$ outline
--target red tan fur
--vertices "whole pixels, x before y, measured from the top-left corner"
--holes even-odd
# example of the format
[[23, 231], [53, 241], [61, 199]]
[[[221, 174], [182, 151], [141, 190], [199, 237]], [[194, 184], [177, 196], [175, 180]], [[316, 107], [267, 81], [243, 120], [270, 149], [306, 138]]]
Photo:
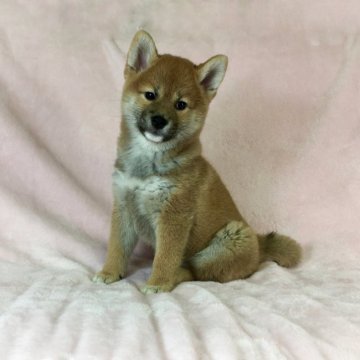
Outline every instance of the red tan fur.
[[118, 152], [113, 179], [114, 200], [107, 258], [103, 270], [94, 277], [94, 281], [106, 283], [117, 281], [126, 275], [127, 262], [140, 235], [155, 248], [152, 273], [142, 291], [146, 293], [169, 291], [183, 281], [197, 280], [225, 282], [248, 277], [257, 270], [261, 261], [272, 260], [283, 266], [290, 267], [298, 263], [301, 256], [301, 248], [295, 241], [288, 237], [274, 233], [263, 235], [256, 234], [241, 216], [227, 189], [214, 169], [201, 155], [201, 147], [199, 136], [205, 120], [209, 105], [224, 77], [227, 65], [227, 57], [220, 54], [197, 66], [186, 59], [170, 55], [158, 55], [152, 36], [141, 30], [134, 37], [128, 53], [122, 102], [122, 114], [121, 131], [118, 143]]

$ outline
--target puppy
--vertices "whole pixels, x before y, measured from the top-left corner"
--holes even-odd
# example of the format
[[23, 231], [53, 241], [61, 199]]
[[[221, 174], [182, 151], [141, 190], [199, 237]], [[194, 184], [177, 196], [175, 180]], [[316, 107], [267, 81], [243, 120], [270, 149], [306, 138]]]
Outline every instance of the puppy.
[[94, 281], [108, 284], [124, 278], [129, 258], [139, 238], [143, 238], [153, 246], [155, 251], [151, 276], [142, 289], [143, 293], [169, 292], [179, 283], [193, 280], [227, 282], [248, 277], [258, 269], [260, 263], [266, 260], [273, 260], [282, 266], [289, 267], [296, 265], [300, 260], [301, 248], [295, 241], [288, 237], [274, 233], [263, 235], [256, 234], [242, 217], [228, 191], [212, 166], [202, 157], [199, 136], [205, 121], [209, 105], [224, 77], [227, 66], [227, 56], [217, 55], [199, 65], [180, 57], [169, 55], [159, 55], [154, 42], [150, 35], [144, 31], [138, 31], [135, 36], [128, 51], [122, 102], [122, 115], [121, 130], [117, 148], [117, 158], [113, 175], [113, 192], [114, 196], [110, 236], [106, 261], [102, 271], [95, 275]]

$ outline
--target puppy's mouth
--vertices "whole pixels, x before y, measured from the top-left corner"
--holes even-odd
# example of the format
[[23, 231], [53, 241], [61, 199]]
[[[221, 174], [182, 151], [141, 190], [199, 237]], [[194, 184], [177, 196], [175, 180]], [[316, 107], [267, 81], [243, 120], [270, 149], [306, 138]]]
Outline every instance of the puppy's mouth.
[[163, 142], [164, 138], [164, 136], [162, 135], [158, 135], [150, 133], [152, 132], [144, 131], [143, 134], [147, 140], [157, 143]]
[[166, 142], [170, 140], [174, 137], [175, 133], [175, 129], [169, 129], [165, 132], [160, 130], [149, 129], [148, 127], [141, 125], [143, 124], [138, 124], [138, 128], [141, 134], [149, 141], [155, 143], [161, 143]]

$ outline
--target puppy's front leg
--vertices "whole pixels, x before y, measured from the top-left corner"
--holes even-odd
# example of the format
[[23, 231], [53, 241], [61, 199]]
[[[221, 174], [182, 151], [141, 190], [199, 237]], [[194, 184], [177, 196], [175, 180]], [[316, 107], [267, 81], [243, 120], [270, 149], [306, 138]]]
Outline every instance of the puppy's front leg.
[[94, 282], [110, 284], [124, 277], [125, 275], [128, 260], [136, 244], [137, 238], [129, 220], [129, 214], [123, 209], [119, 205], [116, 200], [114, 202], [111, 221], [111, 229], [109, 242], [107, 251], [107, 255], [105, 263], [101, 272], [97, 273], [93, 278]]
[[190, 271], [181, 267], [186, 246], [188, 241], [191, 224], [189, 217], [166, 213], [166, 216], [161, 216], [156, 229], [156, 248], [151, 275], [146, 284], [141, 290], [145, 294], [171, 291], [177, 284], [183, 281], [193, 280]]

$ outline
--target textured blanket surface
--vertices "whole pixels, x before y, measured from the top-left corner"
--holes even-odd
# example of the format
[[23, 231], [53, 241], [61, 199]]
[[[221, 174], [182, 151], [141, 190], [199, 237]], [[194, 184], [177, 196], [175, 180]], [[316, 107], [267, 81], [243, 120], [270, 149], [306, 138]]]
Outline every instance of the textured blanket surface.
[[[360, 358], [360, 68], [360, 4], [357, 0], [341, 1], [241, 1], [178, 1], [54, 0], [50, 1], [0, 0], [0, 359], [349, 359]], [[90, 278], [104, 263], [111, 208], [111, 176], [119, 130], [121, 90], [125, 57], [132, 36], [141, 27], [152, 33], [160, 52], [180, 55], [199, 63], [218, 53], [228, 54], [230, 63], [226, 76], [212, 105], [202, 137], [204, 154], [218, 170], [244, 216], [258, 232], [275, 230], [295, 237], [304, 246], [304, 260], [296, 269], [287, 270], [266, 262], [259, 272], [248, 279], [229, 283], [195, 282], [181, 284], [172, 293], [144, 296], [138, 290], [151, 272], [151, 260], [146, 247], [137, 248], [126, 279], [108, 286], [92, 283]]]

